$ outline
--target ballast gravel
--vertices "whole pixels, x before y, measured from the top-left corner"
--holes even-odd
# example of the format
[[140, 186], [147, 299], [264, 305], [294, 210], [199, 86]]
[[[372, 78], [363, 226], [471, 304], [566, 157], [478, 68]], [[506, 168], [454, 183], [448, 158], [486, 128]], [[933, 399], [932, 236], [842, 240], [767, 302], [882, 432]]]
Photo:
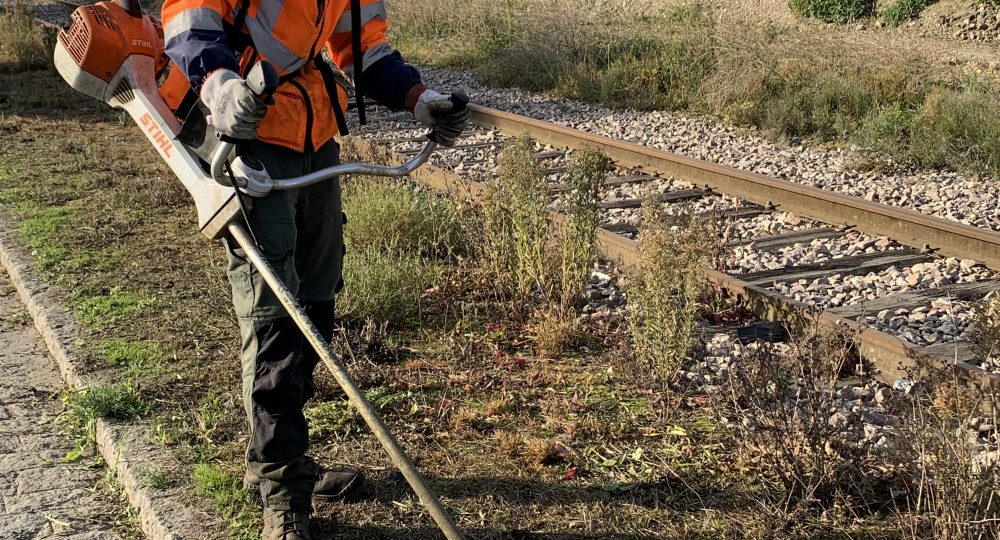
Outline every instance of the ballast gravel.
[[[898, 379], [890, 386], [873, 380], [869, 374], [857, 373], [853, 376], [840, 381], [832, 396], [816, 396], [825, 404], [829, 404], [827, 423], [837, 434], [838, 443], [851, 445], [860, 450], [876, 451], [897, 437], [905, 436], [905, 425], [913, 419], [900, 412], [912, 410], [906, 400], [921, 396], [923, 389], [919, 383], [906, 379]], [[705, 336], [703, 358], [680, 370], [680, 380], [688, 389], [712, 395], [726, 395], [725, 389], [730, 385], [742, 385], [746, 381], [734, 379], [747, 362], [758, 362], [788, 354], [791, 349], [788, 344], [742, 343], [728, 333], [720, 332]], [[809, 392], [808, 388], [793, 384], [784, 403], [760, 403], [757, 408], [733, 410], [726, 422], [730, 429], [751, 432], [765, 426], [783, 425], [781, 418], [797, 418], [810, 413], [800, 403], [811, 398], [802, 392]], [[997, 428], [993, 419], [974, 417], [960, 429], [974, 445], [977, 464], [997, 463], [1000, 459]], [[761, 353], [762, 348], [769, 348], [768, 352]], [[783, 414], [780, 407], [787, 408]]]
[[1000, 185], [987, 179], [941, 170], [925, 170], [889, 163], [890, 171], [886, 173], [859, 170], [851, 167], [856, 155], [852, 148], [815, 148], [797, 144], [784, 145], [768, 140], [752, 130], [728, 126], [709, 118], [662, 111], [614, 111], [603, 107], [512, 89], [489, 89], [467, 71], [422, 67], [421, 71], [427, 84], [442, 88], [465, 89], [476, 103], [602, 135], [828, 190], [992, 230], [1000, 230]]
[[873, 272], [866, 275], [846, 275], [837, 273], [811, 280], [802, 279], [792, 282], [775, 281], [773, 288], [780, 293], [801, 302], [823, 308], [831, 308], [859, 304], [892, 294], [933, 288], [951, 284], [974, 283], [998, 278], [1000, 275], [980, 265], [952, 258], [942, 258], [902, 268], [893, 266], [879, 272]]
[[969, 340], [972, 332], [973, 308], [970, 303], [943, 297], [932, 300], [925, 305], [910, 309], [903, 308], [882, 310], [877, 313], [860, 317], [859, 321], [879, 330], [886, 331], [917, 345], [932, 345], [952, 342], [962, 339]]

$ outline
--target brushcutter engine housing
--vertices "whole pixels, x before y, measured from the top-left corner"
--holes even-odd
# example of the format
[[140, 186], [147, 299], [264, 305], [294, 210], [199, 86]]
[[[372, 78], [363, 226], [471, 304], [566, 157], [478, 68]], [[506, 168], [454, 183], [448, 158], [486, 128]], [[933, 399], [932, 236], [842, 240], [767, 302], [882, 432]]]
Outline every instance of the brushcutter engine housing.
[[162, 27], [154, 17], [142, 12], [137, 0], [101, 1], [77, 8], [72, 15], [71, 23], [59, 33], [54, 52], [54, 62], [58, 72], [71, 87], [130, 115], [195, 200], [201, 232], [212, 238], [220, 237], [225, 233], [227, 225], [239, 215], [240, 209], [233, 188], [216, 182], [207, 172], [196, 154], [176, 139], [182, 125], [160, 96], [157, 84], [158, 75], [166, 65]]
[[[85, 94], [120, 108], [132, 86], [132, 79], [143, 78], [155, 81], [157, 69], [163, 67], [159, 60], [163, 57], [163, 31], [159, 22], [148, 15], [132, 16], [119, 3], [102, 2], [97, 4], [82, 7], [74, 11], [71, 24], [59, 34], [54, 61], [59, 72], [73, 88]], [[121, 93], [122, 99], [114, 99]]]

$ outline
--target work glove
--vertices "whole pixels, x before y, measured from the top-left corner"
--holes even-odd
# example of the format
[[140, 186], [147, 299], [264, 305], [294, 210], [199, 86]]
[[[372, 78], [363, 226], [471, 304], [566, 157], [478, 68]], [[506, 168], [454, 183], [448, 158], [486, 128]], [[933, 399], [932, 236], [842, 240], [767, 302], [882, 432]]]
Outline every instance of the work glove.
[[210, 74], [205, 80], [201, 90], [200, 98], [210, 111], [209, 124], [214, 126], [217, 132], [235, 139], [255, 139], [257, 130], [267, 111], [267, 104], [252, 93], [245, 80], [232, 70], [220, 69]]
[[469, 110], [467, 106], [455, 107], [450, 95], [445, 95], [430, 89], [423, 89], [418, 98], [413, 109], [414, 117], [426, 126], [436, 131], [439, 143], [447, 147], [454, 146], [457, 139], [467, 127], [469, 115]]

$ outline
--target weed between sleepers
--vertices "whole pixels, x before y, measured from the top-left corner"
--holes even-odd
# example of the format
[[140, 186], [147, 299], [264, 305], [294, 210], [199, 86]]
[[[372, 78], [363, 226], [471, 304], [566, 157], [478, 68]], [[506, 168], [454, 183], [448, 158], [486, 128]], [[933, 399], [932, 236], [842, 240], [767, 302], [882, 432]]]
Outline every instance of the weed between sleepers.
[[669, 382], [690, 356], [695, 346], [695, 332], [699, 324], [707, 287], [702, 272], [709, 264], [713, 244], [712, 229], [702, 220], [690, 215], [673, 218], [664, 213], [664, 205], [653, 195], [644, 200], [639, 240], [639, 267], [629, 279], [625, 288], [628, 299], [628, 320], [636, 356], [649, 371], [651, 380], [662, 385]]

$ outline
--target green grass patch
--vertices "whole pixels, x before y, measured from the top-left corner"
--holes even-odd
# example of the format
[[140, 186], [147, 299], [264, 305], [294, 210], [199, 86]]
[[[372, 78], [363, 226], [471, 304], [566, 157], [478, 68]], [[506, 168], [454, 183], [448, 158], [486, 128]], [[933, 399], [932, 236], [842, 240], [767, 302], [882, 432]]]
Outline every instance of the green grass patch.
[[897, 0], [881, 12], [881, 20], [888, 26], [894, 27], [913, 19], [917, 18], [924, 9], [935, 2], [937, 0]]
[[96, 386], [77, 391], [68, 390], [64, 393], [63, 400], [64, 409], [59, 419], [69, 430], [76, 440], [78, 447], [66, 458], [75, 459], [92, 442], [95, 435], [97, 419], [120, 420], [134, 420], [143, 416], [150, 411], [150, 406], [137, 387], [130, 380], [122, 383]]
[[146, 309], [156, 304], [155, 299], [138, 292], [126, 290], [119, 287], [112, 287], [106, 294], [92, 295], [83, 294], [75, 299], [76, 313], [81, 323], [88, 328], [97, 329], [105, 329], [123, 321], [141, 314]]
[[240, 476], [218, 465], [205, 463], [199, 463], [193, 468], [192, 479], [196, 493], [211, 500], [216, 510], [228, 524], [232, 540], [254, 540], [259, 538], [259, 511], [247, 490], [243, 488]]
[[416, 321], [420, 314], [423, 292], [434, 284], [439, 271], [436, 265], [416, 256], [393, 254], [372, 246], [356, 251], [350, 251], [344, 270], [345, 289], [338, 298], [337, 309], [341, 317], [358, 320], [368, 320], [393, 327], [397, 327]]
[[801, 16], [809, 17], [832, 23], [847, 23], [859, 19], [871, 16], [874, 12], [876, 5], [876, 0], [789, 0], [789, 7], [795, 13]]
[[156, 369], [166, 356], [161, 344], [150, 341], [136, 341], [125, 339], [105, 339], [94, 344], [96, 349], [104, 360], [113, 365], [126, 367], [130, 371], [138, 371]]
[[383, 251], [437, 258], [447, 256], [462, 249], [461, 230], [457, 208], [451, 200], [425, 191], [417, 191], [411, 187], [384, 179], [362, 178], [346, 181], [343, 186], [343, 209], [348, 218], [345, 228], [345, 240], [349, 250], [370, 248]]
[[160, 490], [167, 489], [173, 486], [175, 483], [167, 474], [167, 473], [160, 469], [155, 469], [151, 470], [145, 471], [144, 477], [145, 485], [150, 488]]
[[934, 89], [918, 106], [889, 105], [873, 111], [865, 118], [854, 138], [857, 143], [905, 161], [911, 161], [925, 167], [948, 167], [961, 170], [1000, 172], [1000, 100], [984, 92], [973, 89]]
[[16, 228], [19, 239], [25, 247], [31, 250], [34, 260], [41, 271], [49, 271], [67, 258], [68, 248], [63, 239], [63, 235], [68, 224], [76, 218], [75, 212], [68, 207], [37, 207], [30, 204], [20, 206], [18, 214], [26, 216], [17, 223]]

